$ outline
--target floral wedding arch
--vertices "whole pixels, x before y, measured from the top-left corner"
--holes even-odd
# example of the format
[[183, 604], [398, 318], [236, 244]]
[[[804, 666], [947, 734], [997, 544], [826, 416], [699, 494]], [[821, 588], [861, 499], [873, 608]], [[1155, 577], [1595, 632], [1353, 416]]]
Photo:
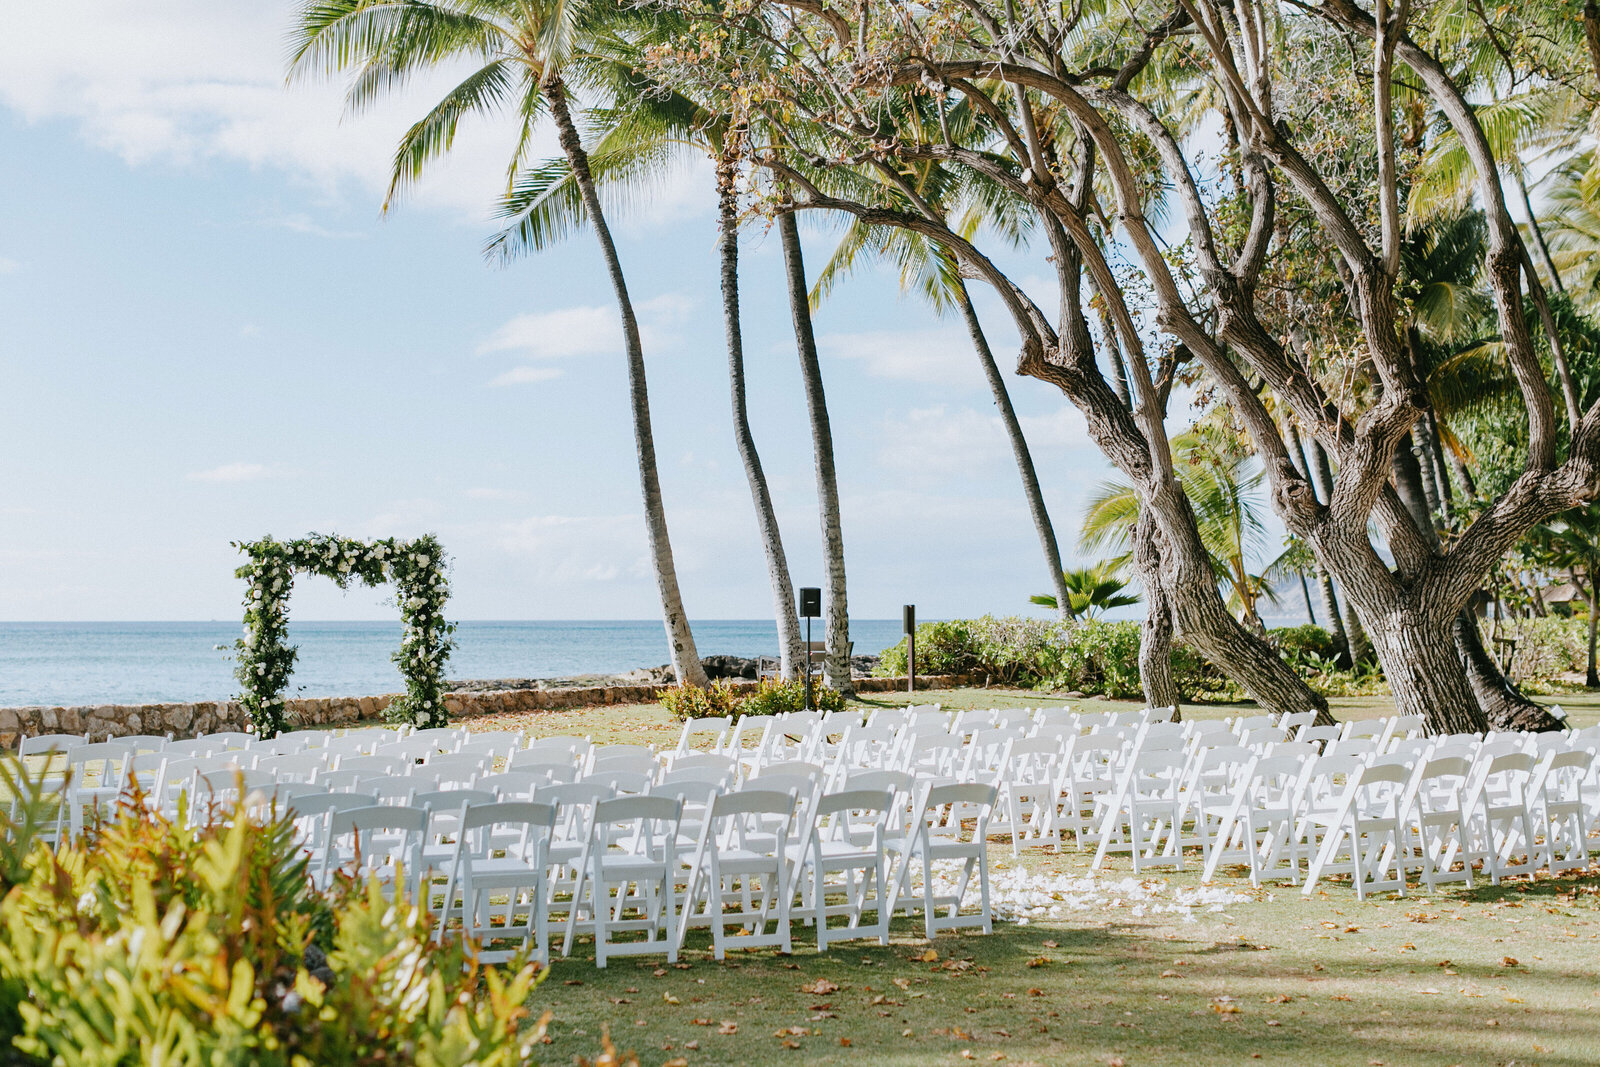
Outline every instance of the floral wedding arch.
[[234, 573], [249, 583], [244, 602], [244, 636], [235, 643], [237, 665], [235, 675], [242, 687], [239, 698], [262, 738], [274, 737], [286, 727], [284, 696], [298, 651], [287, 643], [287, 602], [296, 573], [331, 577], [342, 589], [356, 579], [369, 586], [393, 582], [404, 628], [400, 647], [393, 657], [405, 680], [405, 693], [389, 704], [385, 714], [391, 721], [410, 723], [423, 728], [445, 726], [447, 717], [442, 697], [442, 675], [453, 641], [454, 625], [445, 621], [442, 608], [449, 594], [443, 552], [436, 538], [429, 534], [412, 540], [388, 539], [366, 542], [315, 533], [303, 539], [281, 542], [270, 537], [234, 545], [250, 559]]

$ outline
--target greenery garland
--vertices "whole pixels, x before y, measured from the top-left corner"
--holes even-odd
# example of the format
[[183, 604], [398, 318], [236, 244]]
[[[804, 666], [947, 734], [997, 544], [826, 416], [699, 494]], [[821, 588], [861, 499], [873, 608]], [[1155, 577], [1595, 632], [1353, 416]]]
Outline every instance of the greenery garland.
[[447, 725], [442, 695], [443, 670], [454, 643], [450, 637], [456, 627], [444, 620], [443, 607], [449, 593], [443, 552], [435, 536], [427, 535], [411, 540], [388, 539], [366, 542], [315, 533], [303, 539], [282, 542], [269, 538], [233, 544], [250, 559], [234, 573], [248, 583], [244, 604], [244, 636], [235, 643], [237, 664], [235, 675], [243, 688], [238, 697], [262, 738], [274, 737], [286, 728], [285, 694], [298, 650], [287, 643], [287, 601], [296, 572], [330, 577], [343, 589], [356, 579], [371, 587], [392, 581], [404, 629], [400, 647], [392, 657], [404, 677], [406, 691], [386, 708], [386, 718], [427, 728]]

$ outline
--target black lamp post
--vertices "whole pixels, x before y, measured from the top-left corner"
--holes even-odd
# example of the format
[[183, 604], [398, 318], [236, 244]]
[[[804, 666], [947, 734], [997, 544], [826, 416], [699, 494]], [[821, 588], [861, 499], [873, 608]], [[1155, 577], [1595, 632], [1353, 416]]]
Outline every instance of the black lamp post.
[[812, 686], [812, 677], [811, 654], [812, 647], [811, 620], [821, 615], [821, 589], [813, 587], [802, 587], [799, 591], [799, 615], [806, 620], [806, 659], [805, 680], [806, 710], [814, 710]]

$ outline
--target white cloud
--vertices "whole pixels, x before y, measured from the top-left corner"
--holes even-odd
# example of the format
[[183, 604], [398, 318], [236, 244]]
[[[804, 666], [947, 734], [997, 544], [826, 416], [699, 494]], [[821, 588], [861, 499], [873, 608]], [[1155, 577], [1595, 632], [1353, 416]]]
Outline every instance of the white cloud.
[[[345, 115], [342, 79], [304, 78], [286, 87], [285, 37], [300, 5], [293, 0], [225, 5], [207, 0], [148, 0], [135, 4], [88, 0], [53, 0], [49, 5], [6, 5], [6, 32], [0, 35], [0, 101], [30, 121], [67, 120], [85, 140], [133, 165], [189, 166], [208, 159], [222, 159], [285, 173], [330, 195], [353, 184], [364, 200], [374, 200], [385, 188], [394, 145], [405, 128], [464, 73], [461, 69], [439, 70], [358, 117]], [[508, 121], [487, 130], [484, 123], [464, 124], [453, 153], [415, 192], [416, 200], [482, 219], [504, 181], [503, 169], [515, 137]], [[554, 134], [546, 128], [534, 148], [535, 155], [555, 154]]]
[[873, 331], [825, 334], [818, 337], [819, 352], [826, 358], [856, 361], [870, 377], [977, 388], [984, 386], [982, 374], [970, 337], [955, 328], [914, 331]]
[[[877, 459], [883, 465], [934, 482], [957, 476], [988, 479], [1015, 468], [1010, 443], [999, 415], [992, 410], [936, 405], [885, 417]], [[1090, 477], [1104, 477], [1108, 465], [1089, 438], [1081, 414], [1067, 404], [1049, 414], [1018, 417], [1040, 477], [1049, 483], [1075, 483]]]
[[489, 487], [475, 487], [464, 490], [464, 495], [469, 499], [494, 502], [518, 502], [527, 498], [527, 493], [517, 490], [511, 490]]
[[556, 310], [518, 315], [507, 322], [477, 348], [480, 354], [515, 350], [534, 358], [559, 358], [615, 351], [621, 347], [621, 320], [614, 308], [602, 306], [580, 306]]
[[223, 464], [213, 468], [188, 474], [187, 479], [193, 481], [216, 483], [236, 483], [260, 480], [272, 476], [272, 472], [267, 466], [257, 463], [241, 463]]
[[365, 233], [359, 231], [335, 230], [324, 227], [312, 220], [310, 216], [304, 213], [292, 213], [264, 220], [267, 226], [305, 235], [331, 239], [361, 239], [367, 237]]
[[21, 270], [21, 265], [17, 260], [2, 256], [0, 256], [0, 275], [7, 275], [16, 273]]
[[[512, 350], [534, 359], [556, 359], [619, 352], [622, 346], [621, 317], [613, 305], [560, 308], [518, 315], [507, 321], [477, 348], [479, 355]], [[682, 294], [664, 293], [636, 303], [635, 312], [640, 324], [641, 337], [647, 354], [670, 347], [678, 341], [672, 328], [689, 320], [694, 303]]]
[[520, 366], [511, 369], [493, 378], [489, 384], [493, 387], [503, 387], [527, 384], [534, 384], [552, 380], [561, 377], [564, 373], [560, 368], [548, 367]]

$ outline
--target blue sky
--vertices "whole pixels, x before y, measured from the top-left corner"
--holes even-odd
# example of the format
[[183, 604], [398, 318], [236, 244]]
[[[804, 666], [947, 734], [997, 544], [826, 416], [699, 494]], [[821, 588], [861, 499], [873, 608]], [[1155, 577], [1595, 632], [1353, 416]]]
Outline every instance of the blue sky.
[[[227, 619], [239, 611], [233, 540], [331, 530], [359, 538], [437, 532], [454, 558], [454, 616], [461, 618], [652, 618], [659, 610], [647, 565], [618, 331], [608, 287], [590, 234], [502, 269], [479, 254], [506, 149], [504, 129], [465, 130], [456, 158], [385, 218], [379, 212], [389, 148], [437, 87], [424, 85], [368, 117], [342, 116], [337, 85], [284, 85], [282, 41], [292, 4], [60, 2], [47, 12], [0, 0], [7, 31], [0, 44], [0, 337], [0, 619]], [[886, 618], [914, 600], [925, 617], [1019, 610], [1048, 583], [1007, 445], [960, 322], [936, 319], [886, 272], [869, 270], [834, 295], [816, 317], [837, 447], [853, 612]], [[760, 618], [771, 604], [745, 483], [731, 439], [708, 170], [691, 165], [618, 223], [619, 248], [644, 325], [655, 431], [671, 531], [687, 607], [692, 617]], [[773, 484], [795, 584], [821, 583], [810, 449], [775, 236], [755, 227], [744, 236], [744, 309], [754, 431]], [[1071, 406], [1048, 385], [1010, 378], [1063, 546], [1070, 553], [1084, 497], [1110, 472]], [[382, 595], [304, 582], [295, 609], [307, 618], [386, 618]], [[997, 354], [1008, 367], [1015, 342], [997, 302], [979, 297]], [[833, 241], [827, 228], [807, 224], [808, 267], [814, 277]]]

